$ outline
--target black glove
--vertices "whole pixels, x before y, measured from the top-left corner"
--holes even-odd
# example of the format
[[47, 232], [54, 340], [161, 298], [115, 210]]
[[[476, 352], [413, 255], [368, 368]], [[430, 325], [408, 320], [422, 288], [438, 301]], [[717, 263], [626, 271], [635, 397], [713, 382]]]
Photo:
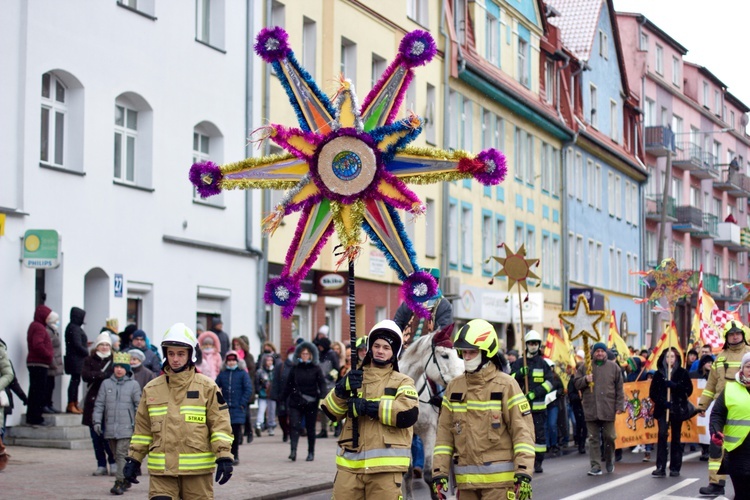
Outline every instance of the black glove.
[[141, 463], [130, 456], [126, 458], [126, 463], [123, 470], [124, 479], [129, 482], [134, 484], [138, 484], [137, 476], [141, 476]]
[[335, 395], [341, 399], [345, 399], [362, 387], [363, 374], [362, 370], [351, 370], [346, 376], [338, 381], [335, 387]]
[[232, 459], [228, 458], [220, 458], [216, 460], [217, 467], [216, 470], [215, 481], [217, 481], [219, 485], [222, 485], [229, 481], [232, 476], [233, 470]]
[[674, 381], [670, 380], [667, 380], [666, 382], [666, 386], [671, 389], [675, 388], [677, 385]]
[[528, 474], [522, 473], [516, 473], [514, 482], [515, 486], [515, 490], [516, 500], [528, 500], [532, 498], [532, 489], [531, 484], [532, 478]]
[[444, 476], [439, 477], [434, 477], [432, 481], [432, 490], [436, 499], [440, 500], [444, 500], [447, 498], [448, 488], [448, 478]]
[[429, 403], [434, 406], [441, 409], [443, 400], [442, 396], [438, 395], [433, 395], [430, 399]]
[[364, 416], [368, 416], [377, 420], [379, 411], [379, 401], [368, 401], [363, 398], [353, 398], [349, 400], [350, 411], [354, 417]]

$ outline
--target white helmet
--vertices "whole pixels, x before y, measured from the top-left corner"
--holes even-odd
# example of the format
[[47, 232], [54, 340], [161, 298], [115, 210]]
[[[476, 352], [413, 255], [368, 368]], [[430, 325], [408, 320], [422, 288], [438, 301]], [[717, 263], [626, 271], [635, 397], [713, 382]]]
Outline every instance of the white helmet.
[[167, 353], [165, 349], [169, 346], [178, 347], [186, 347], [190, 349], [192, 356], [192, 361], [194, 364], [197, 360], [196, 353], [197, 340], [193, 331], [183, 323], [176, 323], [166, 332], [161, 343], [163, 357], [163, 361], [166, 362]]
[[533, 342], [536, 341], [540, 343], [541, 345], [542, 340], [540, 335], [537, 331], [533, 330], [530, 330], [525, 336], [525, 343]]
[[395, 360], [400, 356], [403, 343], [403, 335], [401, 330], [394, 321], [386, 319], [379, 322], [371, 329], [368, 335], [368, 351], [370, 351], [374, 342], [378, 336], [372, 334], [389, 334], [389, 337], [392, 338], [396, 345], [392, 345]]

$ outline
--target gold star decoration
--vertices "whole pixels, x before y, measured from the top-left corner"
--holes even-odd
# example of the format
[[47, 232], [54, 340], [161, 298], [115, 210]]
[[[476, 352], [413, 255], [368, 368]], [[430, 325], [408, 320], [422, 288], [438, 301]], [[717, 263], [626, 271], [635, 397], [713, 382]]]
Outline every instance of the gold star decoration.
[[604, 311], [590, 310], [588, 301], [585, 296], [582, 294], [578, 296], [575, 309], [572, 311], [559, 312], [559, 319], [568, 326], [569, 335], [571, 340], [574, 340], [582, 336], [585, 343], [589, 337], [596, 343], [601, 337], [598, 325], [605, 317], [607, 313]]
[[517, 253], [515, 252], [506, 244], [501, 244], [505, 249], [506, 255], [504, 258], [494, 256], [490, 257], [501, 265], [501, 269], [495, 274], [490, 284], [494, 281], [494, 277], [499, 277], [508, 276], [508, 291], [510, 292], [517, 282], [519, 285], [519, 292], [521, 287], [528, 293], [527, 279], [530, 278], [540, 280], [539, 276], [532, 271], [530, 267], [539, 265], [539, 259], [526, 259], [526, 252], [525, 245], [522, 244]]
[[665, 258], [657, 268], [646, 273], [645, 281], [654, 283], [653, 290], [648, 299], [650, 301], [656, 301], [663, 297], [667, 300], [670, 311], [674, 310], [677, 301], [681, 298], [692, 294], [692, 290], [688, 282], [693, 273], [691, 270], [680, 271], [675, 261], [671, 258]]

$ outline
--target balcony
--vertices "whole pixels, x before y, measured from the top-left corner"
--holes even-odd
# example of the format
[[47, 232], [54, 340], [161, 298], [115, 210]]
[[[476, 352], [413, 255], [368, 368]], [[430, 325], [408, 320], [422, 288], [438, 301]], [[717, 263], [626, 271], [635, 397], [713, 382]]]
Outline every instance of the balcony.
[[653, 126], [645, 128], [645, 145], [646, 153], [658, 157], [666, 156], [669, 151], [674, 151], [674, 134], [670, 128], [663, 126]]
[[741, 232], [740, 237], [742, 246], [747, 250], [750, 249], [750, 229], [746, 228], [741, 228]]
[[721, 191], [726, 191], [728, 194], [737, 198], [747, 198], [750, 194], [750, 178], [734, 169], [730, 168], [720, 172], [720, 178], [713, 183], [713, 187]]
[[661, 222], [662, 210], [666, 209], [665, 220], [667, 222], [674, 222], [677, 220], [676, 215], [675, 197], [668, 197], [666, 205], [662, 202], [663, 198], [663, 195], [646, 195], [646, 219]]
[[[703, 286], [706, 291], [710, 293], [715, 295], [719, 293], [720, 289], [720, 281], [721, 281], [717, 275], [707, 273], [703, 272]], [[697, 292], [700, 278], [700, 274], [698, 271], [694, 271], [693, 275], [691, 277], [688, 281], [688, 283], [693, 290]]]
[[714, 240], [714, 244], [725, 247], [732, 251], [739, 252], [747, 251], [747, 248], [742, 245], [741, 232], [740, 226], [734, 223], [728, 222], [722, 222], [717, 224], [717, 228], [718, 236]]
[[747, 289], [735, 279], [720, 279], [719, 285], [720, 289], [719, 294], [721, 299], [736, 302], [742, 300], [747, 292]]
[[678, 144], [673, 159], [672, 165], [677, 168], [690, 171], [693, 176], [702, 179], [712, 178], [717, 179], [720, 173], [719, 169], [715, 164], [715, 159], [713, 155], [709, 153], [705, 153], [700, 146], [690, 142]]
[[683, 232], [690, 232], [702, 230], [703, 224], [703, 214], [701, 210], [695, 207], [689, 206], [680, 206], [676, 208], [676, 220], [672, 225], [672, 229]]

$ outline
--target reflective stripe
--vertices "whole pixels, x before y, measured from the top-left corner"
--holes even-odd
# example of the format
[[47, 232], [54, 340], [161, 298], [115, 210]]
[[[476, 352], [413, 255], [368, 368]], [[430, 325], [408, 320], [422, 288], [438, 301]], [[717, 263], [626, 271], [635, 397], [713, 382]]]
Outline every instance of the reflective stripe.
[[149, 406], [148, 409], [149, 416], [159, 416], [166, 415], [167, 413], [168, 407], [166, 406]]
[[459, 466], [457, 465], [454, 467], [456, 475], [479, 474], [485, 474], [501, 472], [515, 471], [515, 464], [512, 462], [499, 462], [486, 465], [471, 465]]
[[724, 438], [725, 441], [731, 443], [735, 443], [740, 441], [742, 439], [739, 437], [731, 436], [729, 435], [725, 435]]
[[502, 401], [495, 400], [493, 401], [467, 401], [467, 409], [475, 411], [489, 411], [493, 410], [502, 411]]
[[460, 485], [463, 484], [484, 484], [508, 482], [514, 481], [515, 472], [503, 472], [488, 474], [460, 474], [456, 473], [456, 483]]
[[535, 448], [533, 445], [525, 443], [518, 443], [514, 445], [514, 453], [521, 453], [526, 452], [532, 454], [536, 453], [535, 452]]
[[744, 419], [736, 420], [738, 419], [729, 419], [726, 421], [726, 425], [748, 426], [750, 426], [750, 420]]
[[442, 404], [450, 411], [456, 413], [462, 413], [467, 411], [466, 404], [461, 402], [453, 402], [449, 401], [445, 396]]
[[436, 445], [434, 448], [433, 455], [452, 455], [453, 453], [453, 447], [448, 445]]
[[709, 461], [708, 467], [709, 471], [718, 471], [720, 467], [721, 463], [719, 460], [715, 461], [716, 462]]
[[336, 459], [337, 464], [345, 467], [357, 469], [384, 466], [399, 466], [408, 467], [411, 460], [411, 449], [389, 448], [387, 449], [378, 449], [370, 450], [358, 453], [339, 450]]
[[159, 453], [151, 452], [148, 456], [148, 461], [147, 465], [148, 469], [161, 470], [165, 470], [165, 453]]
[[211, 452], [205, 453], [195, 453], [179, 454], [178, 468], [181, 470], [212, 469], [215, 464], [215, 454]]
[[211, 440], [210, 440], [212, 443], [219, 440], [223, 440], [231, 442], [234, 440], [234, 437], [224, 433], [220, 432], [213, 432], [211, 435]]
[[153, 440], [152, 436], [144, 435], [140, 435], [134, 434], [131, 438], [131, 443], [138, 444], [146, 444], [146, 445], [150, 444]]
[[532, 402], [532, 410], [535, 411], [545, 410], [546, 408], [546, 403], [543, 401], [536, 401]]
[[547, 392], [550, 392], [552, 388], [552, 384], [548, 381], [545, 381], [541, 386], [546, 389]]
[[335, 392], [331, 391], [326, 398], [325, 401], [326, 406], [336, 415], [344, 415], [347, 409], [346, 407], [342, 407], [337, 404], [334, 399], [334, 393]]
[[204, 406], [181, 406], [180, 409], [180, 413], [183, 414], [197, 414], [206, 415], [206, 407]]
[[508, 408], [509, 410], [513, 408], [515, 406], [527, 400], [524, 394], [520, 393], [508, 400]]
[[546, 444], [535, 444], [534, 447], [535, 452], [540, 453], [545, 453], [547, 450]]
[[714, 392], [703, 389], [705, 390], [702, 392], [702, 396], [706, 396], [707, 397], [713, 398], [715, 394]]

